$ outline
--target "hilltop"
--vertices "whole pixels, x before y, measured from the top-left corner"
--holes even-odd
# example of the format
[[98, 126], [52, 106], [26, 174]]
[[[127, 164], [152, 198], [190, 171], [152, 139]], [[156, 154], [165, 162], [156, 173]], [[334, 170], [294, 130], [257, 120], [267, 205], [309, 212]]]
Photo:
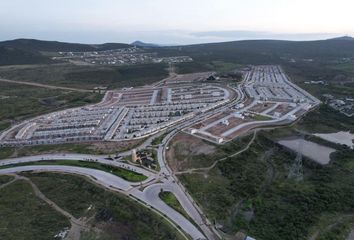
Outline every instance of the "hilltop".
[[131, 43], [131, 45], [139, 47], [143, 47], [154, 48], [161, 47], [160, 45], [152, 43], [147, 43], [140, 41], [133, 41], [135, 42]]
[[74, 51], [72, 52], [79, 51], [96, 51], [116, 49], [129, 47], [132, 46], [128, 44], [118, 43], [91, 44], [71, 43], [55, 41], [47, 41], [32, 39], [16, 39], [12, 40], [0, 42], [0, 46], [12, 47], [15, 48], [28, 51], [56, 52], [61, 51], [65, 52]]

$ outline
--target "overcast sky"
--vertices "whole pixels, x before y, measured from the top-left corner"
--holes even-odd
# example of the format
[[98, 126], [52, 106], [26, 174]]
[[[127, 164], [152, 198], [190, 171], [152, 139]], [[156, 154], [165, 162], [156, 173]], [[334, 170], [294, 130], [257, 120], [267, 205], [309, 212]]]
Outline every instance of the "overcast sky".
[[207, 0], [55, 0], [0, 0], [0, 40], [5, 40], [17, 38], [31, 38], [90, 43], [115, 42], [131, 42], [135, 40], [167, 44], [179, 44], [246, 39], [272, 38], [298, 40], [321, 39], [344, 35], [354, 35], [354, 0]]

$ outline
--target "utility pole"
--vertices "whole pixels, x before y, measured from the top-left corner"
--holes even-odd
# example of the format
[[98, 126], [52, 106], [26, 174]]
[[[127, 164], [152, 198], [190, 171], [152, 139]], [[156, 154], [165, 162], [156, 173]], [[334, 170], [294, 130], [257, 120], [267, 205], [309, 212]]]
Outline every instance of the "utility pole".
[[299, 140], [298, 145], [297, 155], [292, 166], [291, 167], [289, 173], [288, 178], [294, 179], [296, 181], [302, 181], [303, 179], [303, 165], [302, 152], [304, 140], [304, 137], [303, 134]]

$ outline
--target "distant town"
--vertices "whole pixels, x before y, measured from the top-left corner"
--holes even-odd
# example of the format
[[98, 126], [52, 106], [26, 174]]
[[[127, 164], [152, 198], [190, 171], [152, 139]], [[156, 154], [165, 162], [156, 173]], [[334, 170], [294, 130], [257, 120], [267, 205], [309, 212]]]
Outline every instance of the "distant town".
[[78, 64], [106, 65], [120, 66], [125, 65], [143, 64], [152, 63], [177, 63], [190, 62], [194, 60], [190, 57], [186, 56], [180, 56], [158, 57], [156, 52], [146, 52], [144, 49], [133, 46], [134, 47], [118, 49], [102, 51], [78, 52], [58, 52], [58, 56], [52, 58], [55, 60], [62, 60]]

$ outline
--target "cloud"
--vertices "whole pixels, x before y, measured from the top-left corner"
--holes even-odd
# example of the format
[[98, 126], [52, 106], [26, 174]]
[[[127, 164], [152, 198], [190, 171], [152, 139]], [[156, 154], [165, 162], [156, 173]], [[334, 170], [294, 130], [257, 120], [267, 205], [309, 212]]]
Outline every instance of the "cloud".
[[218, 31], [198, 32], [194, 32], [190, 34], [198, 38], [217, 38], [222, 39], [225, 41], [239, 40], [262, 39], [266, 39], [289, 40], [315, 40], [332, 38], [343, 34], [331, 33], [276, 33], [261, 31], [252, 31], [236, 30], [234, 31]]

